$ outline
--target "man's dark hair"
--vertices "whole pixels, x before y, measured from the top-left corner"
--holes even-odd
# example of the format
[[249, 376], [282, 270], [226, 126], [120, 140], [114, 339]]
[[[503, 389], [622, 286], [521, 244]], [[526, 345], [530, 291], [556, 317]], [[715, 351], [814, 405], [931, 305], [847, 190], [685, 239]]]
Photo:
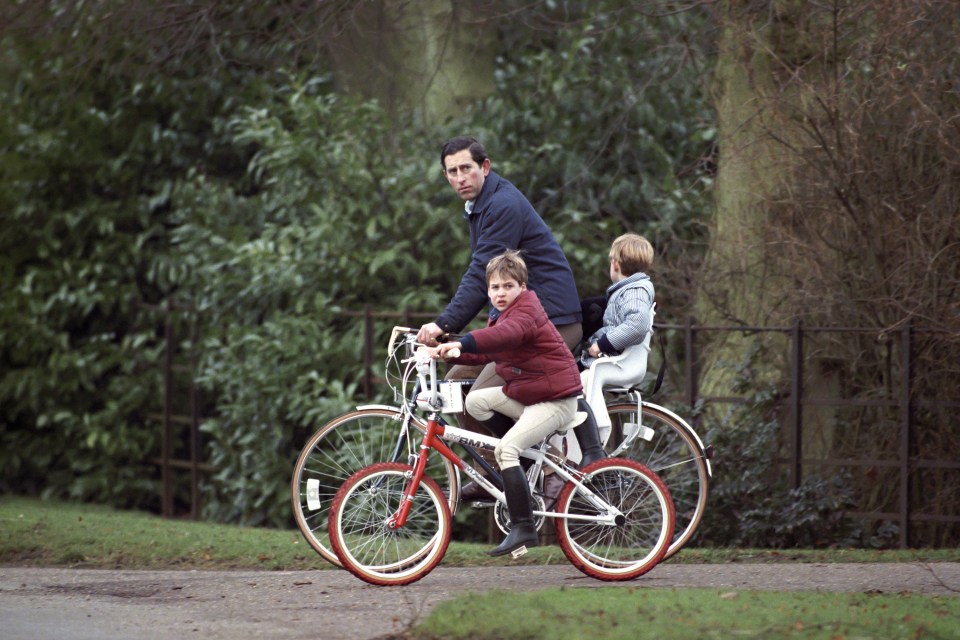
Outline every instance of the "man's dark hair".
[[457, 153], [465, 149], [469, 149], [473, 161], [480, 165], [487, 159], [486, 151], [483, 145], [476, 138], [469, 136], [460, 136], [449, 139], [444, 145], [441, 150], [440, 158], [442, 167], [446, 169], [444, 161], [447, 156]]

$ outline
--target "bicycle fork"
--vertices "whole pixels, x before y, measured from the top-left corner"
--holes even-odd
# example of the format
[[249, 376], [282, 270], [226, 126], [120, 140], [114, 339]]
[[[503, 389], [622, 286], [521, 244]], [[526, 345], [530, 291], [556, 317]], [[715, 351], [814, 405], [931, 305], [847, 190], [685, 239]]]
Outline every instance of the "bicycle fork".
[[413, 501], [426, 470], [429, 452], [431, 448], [437, 448], [442, 454], [447, 455], [443, 450], [448, 447], [438, 438], [438, 433], [442, 433], [444, 427], [439, 424], [436, 412], [428, 416], [426, 431], [420, 445], [420, 452], [413, 465], [413, 470], [406, 474], [408, 481], [403, 491], [400, 505], [397, 511], [387, 520], [386, 524], [389, 529], [398, 529], [405, 525], [413, 504]]

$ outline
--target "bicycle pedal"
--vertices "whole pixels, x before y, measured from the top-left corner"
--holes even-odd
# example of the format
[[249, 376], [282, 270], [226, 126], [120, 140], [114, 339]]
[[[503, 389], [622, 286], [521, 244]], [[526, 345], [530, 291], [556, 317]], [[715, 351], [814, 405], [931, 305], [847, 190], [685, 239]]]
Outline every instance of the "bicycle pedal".
[[479, 501], [473, 501], [470, 506], [477, 509], [484, 508], [490, 508], [494, 506], [497, 502]]
[[528, 548], [524, 545], [515, 549], [511, 552], [511, 558], [515, 560], [515, 559], [519, 558], [528, 553]]

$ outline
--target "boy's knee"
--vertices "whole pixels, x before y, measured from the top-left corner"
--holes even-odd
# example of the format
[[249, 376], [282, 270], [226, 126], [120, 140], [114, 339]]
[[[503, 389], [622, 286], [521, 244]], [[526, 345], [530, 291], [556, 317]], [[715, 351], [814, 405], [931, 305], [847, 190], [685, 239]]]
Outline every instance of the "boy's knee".
[[465, 403], [465, 409], [468, 414], [478, 420], [484, 421], [489, 419], [493, 416], [493, 412], [489, 408], [488, 404], [479, 394], [471, 393], [466, 396]]

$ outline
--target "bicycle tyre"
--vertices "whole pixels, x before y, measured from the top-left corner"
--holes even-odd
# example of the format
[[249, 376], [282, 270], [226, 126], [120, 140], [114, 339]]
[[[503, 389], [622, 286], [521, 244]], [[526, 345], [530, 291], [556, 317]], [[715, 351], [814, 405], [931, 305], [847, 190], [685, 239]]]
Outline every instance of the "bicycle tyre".
[[669, 490], [674, 504], [676, 521], [676, 529], [670, 546], [664, 559], [669, 559], [684, 547], [694, 536], [701, 522], [708, 500], [710, 472], [706, 455], [698, 437], [687, 424], [667, 410], [656, 405], [643, 403], [642, 425], [653, 429], [653, 438], [649, 441], [638, 437], [626, 448], [621, 448], [628, 424], [637, 424], [637, 405], [633, 403], [611, 403], [607, 408], [614, 426], [604, 448], [613, 456], [631, 459], [644, 465], [660, 477]]
[[451, 516], [446, 499], [439, 486], [432, 478], [424, 476], [420, 483], [405, 525], [397, 529], [389, 529], [386, 523], [403, 502], [403, 492], [409, 482], [407, 475], [413, 470], [409, 466], [397, 463], [379, 463], [365, 468], [352, 475], [338, 490], [330, 510], [328, 528], [331, 545], [344, 568], [365, 582], [379, 586], [398, 586], [412, 583], [426, 576], [443, 558], [451, 538]]
[[[380, 462], [397, 462], [393, 458], [403, 416], [399, 409], [391, 407], [369, 407], [352, 411], [333, 419], [313, 434], [302, 449], [294, 466], [291, 484], [292, 506], [297, 527], [310, 545], [321, 557], [337, 566], [342, 564], [330, 547], [327, 527], [331, 504], [338, 489], [352, 474], [372, 464]], [[431, 456], [427, 471], [432, 478], [446, 478], [441, 484], [449, 497], [448, 505], [452, 513], [456, 512], [459, 489], [459, 474], [454, 465], [441, 456]], [[418, 434], [425, 430], [425, 426], [414, 418], [413, 424]]]
[[[559, 497], [558, 512], [564, 514], [556, 522], [557, 540], [564, 554], [577, 569], [589, 576], [606, 581], [623, 581], [633, 579], [653, 569], [666, 555], [674, 531], [674, 513], [669, 491], [660, 478], [646, 467], [635, 461], [622, 458], [609, 458], [592, 463], [586, 468], [582, 486], [568, 481]], [[597, 509], [587, 498], [583, 490], [584, 486], [623, 513], [623, 521], [614, 525], [571, 519], [570, 515], [597, 515]]]

